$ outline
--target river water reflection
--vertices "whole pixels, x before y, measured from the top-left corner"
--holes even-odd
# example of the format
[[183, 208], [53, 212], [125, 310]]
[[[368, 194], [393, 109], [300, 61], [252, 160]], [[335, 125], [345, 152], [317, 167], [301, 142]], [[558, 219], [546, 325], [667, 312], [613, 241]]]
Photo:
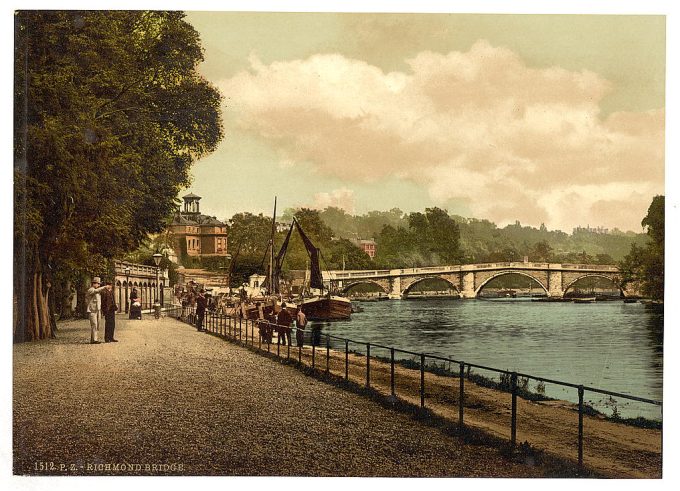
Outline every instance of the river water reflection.
[[[423, 352], [506, 370], [511, 370], [552, 379], [658, 400], [662, 399], [663, 345], [663, 310], [654, 310], [639, 303], [627, 304], [617, 301], [586, 304], [532, 302], [526, 299], [469, 300], [398, 300], [361, 303], [365, 311], [353, 314], [351, 321], [326, 323], [323, 330], [333, 335], [418, 352]], [[657, 406], [620, 399], [613, 401], [600, 394], [586, 392], [585, 400], [610, 415], [614, 406], [621, 416], [661, 419], [661, 409]], [[545, 392], [547, 396], [574, 401], [578, 401], [576, 389], [546, 383]], [[498, 375], [475, 370], [481, 374], [498, 380]], [[390, 356], [376, 349], [371, 353], [380, 356]], [[362, 351], [362, 345], [352, 345], [351, 350]], [[529, 389], [534, 390], [536, 382], [530, 380]]]

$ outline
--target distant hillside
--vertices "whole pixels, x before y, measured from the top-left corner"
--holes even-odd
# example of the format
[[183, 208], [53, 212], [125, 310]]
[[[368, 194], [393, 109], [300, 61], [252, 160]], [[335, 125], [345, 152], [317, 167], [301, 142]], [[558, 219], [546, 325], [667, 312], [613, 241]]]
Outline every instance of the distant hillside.
[[[532, 261], [543, 261], [597, 263], [614, 263], [620, 261], [630, 250], [631, 244], [644, 245], [648, 239], [646, 234], [620, 231], [616, 229], [603, 234], [583, 229], [571, 234], [560, 231], [549, 231], [544, 225], [538, 228], [522, 225], [518, 222], [501, 228], [491, 221], [450, 215], [457, 225], [459, 237], [452, 237], [452, 241], [457, 242], [460, 263], [521, 260], [526, 256]], [[378, 245], [375, 261], [376, 266], [394, 267], [408, 265], [424, 265], [440, 263], [439, 259], [431, 254], [423, 253], [419, 236], [414, 236], [413, 221], [414, 214], [422, 217], [422, 213], [406, 214], [397, 208], [387, 211], [372, 211], [362, 215], [351, 215], [338, 208], [330, 207], [318, 213], [320, 217], [337, 238], [350, 238], [375, 239]], [[395, 241], [395, 234], [403, 239]]]

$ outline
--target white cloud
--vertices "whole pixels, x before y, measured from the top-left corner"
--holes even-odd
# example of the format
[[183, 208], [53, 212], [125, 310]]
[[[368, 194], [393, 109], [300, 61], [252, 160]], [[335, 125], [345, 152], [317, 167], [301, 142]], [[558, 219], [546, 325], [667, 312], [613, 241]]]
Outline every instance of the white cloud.
[[328, 192], [320, 192], [314, 194], [314, 200], [312, 204], [307, 206], [313, 209], [323, 210], [328, 207], [335, 207], [344, 209], [347, 212], [351, 214], [355, 212], [354, 191], [347, 188], [341, 188]]
[[[514, 220], [568, 230], [574, 225], [586, 222], [636, 230], [653, 194], [663, 193], [664, 110], [641, 113], [615, 113], [602, 120], [598, 106], [612, 84], [590, 71], [569, 71], [558, 67], [530, 68], [513, 51], [478, 41], [469, 51], [444, 54], [422, 52], [408, 61], [411, 71], [386, 73], [374, 66], [336, 54], [316, 55], [306, 59], [264, 65], [253, 58], [251, 69], [219, 84], [231, 102], [227, 109], [242, 128], [258, 136], [278, 151], [287, 166], [306, 161], [318, 174], [375, 183], [391, 175], [423, 185], [436, 202], [444, 204], [452, 200], [465, 200], [474, 216], [505, 222]], [[346, 199], [332, 193], [317, 194], [319, 202]], [[612, 216], [603, 213], [618, 207], [624, 209]]]

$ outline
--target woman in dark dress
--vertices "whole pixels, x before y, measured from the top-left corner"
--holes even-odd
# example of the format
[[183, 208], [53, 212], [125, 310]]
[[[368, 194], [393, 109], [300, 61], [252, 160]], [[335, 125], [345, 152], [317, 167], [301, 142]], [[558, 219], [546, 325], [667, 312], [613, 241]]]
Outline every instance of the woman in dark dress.
[[130, 295], [130, 302], [129, 319], [134, 319], [138, 318], [141, 319], [141, 307], [134, 305], [139, 302], [139, 297], [136, 286], [133, 289]]

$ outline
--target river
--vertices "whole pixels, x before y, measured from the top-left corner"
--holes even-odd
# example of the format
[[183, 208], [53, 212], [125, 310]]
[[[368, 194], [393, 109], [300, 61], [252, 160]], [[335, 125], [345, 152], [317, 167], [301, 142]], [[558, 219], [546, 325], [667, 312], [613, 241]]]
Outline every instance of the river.
[[[628, 304], [616, 301], [587, 304], [531, 302], [527, 299], [431, 300], [398, 300], [360, 303], [364, 311], [353, 314], [351, 320], [323, 324], [323, 331], [344, 338], [437, 355], [504, 370], [509, 370], [656, 400], [662, 400], [663, 344], [663, 310], [653, 309], [640, 303]], [[621, 417], [642, 417], [661, 420], [661, 407], [606, 396], [586, 391], [585, 402], [611, 416], [614, 406]], [[578, 401], [577, 390], [545, 383], [545, 395], [574, 402]], [[370, 354], [389, 357], [389, 352], [375, 348]], [[477, 373], [498, 380], [499, 375], [475, 369]], [[352, 344], [350, 349], [364, 353], [363, 345]], [[531, 380], [528, 387], [535, 392], [536, 381]], [[400, 358], [414, 358], [402, 354]]]

